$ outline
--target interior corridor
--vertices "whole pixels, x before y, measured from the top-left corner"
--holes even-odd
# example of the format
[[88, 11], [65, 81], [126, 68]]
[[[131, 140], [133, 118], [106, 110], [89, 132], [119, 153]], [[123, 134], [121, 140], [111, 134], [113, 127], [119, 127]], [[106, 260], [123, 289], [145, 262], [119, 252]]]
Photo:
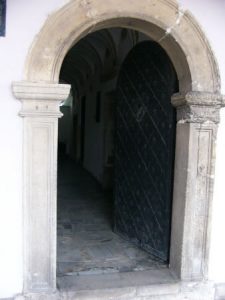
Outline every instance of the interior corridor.
[[163, 49], [143, 34], [133, 30], [121, 28], [111, 28], [89, 34], [72, 47], [64, 59], [60, 74], [60, 82], [71, 83], [71, 93], [67, 100], [60, 107], [63, 116], [59, 121], [58, 147], [59, 151], [58, 169], [57, 206], [58, 229], [57, 234], [57, 265], [58, 287], [77, 286], [75, 281], [89, 277], [108, 277], [114, 276], [118, 278], [125, 276], [137, 277], [139, 273], [167, 268], [169, 260], [173, 162], [175, 122], [175, 112], [169, 101], [176, 87], [176, 75], [171, 62]]
[[100, 274], [119, 272], [142, 271], [157, 268], [163, 266], [162, 262], [152, 258], [148, 253], [138, 248], [131, 243], [121, 238], [112, 231], [112, 214], [113, 210], [112, 203], [112, 196], [109, 192], [104, 193], [98, 182], [86, 171], [72, 160], [68, 158], [64, 157], [60, 159], [58, 174], [58, 224], [57, 239], [58, 243], [57, 248], [57, 276]]

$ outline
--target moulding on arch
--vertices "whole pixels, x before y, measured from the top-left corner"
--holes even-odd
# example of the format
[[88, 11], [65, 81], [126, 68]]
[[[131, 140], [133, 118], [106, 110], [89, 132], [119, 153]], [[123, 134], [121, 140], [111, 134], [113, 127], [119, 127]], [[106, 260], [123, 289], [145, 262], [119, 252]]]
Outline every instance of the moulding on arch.
[[25, 71], [25, 79], [31, 81], [58, 82], [60, 69], [64, 58], [70, 48], [80, 39], [89, 33], [103, 28], [114, 27], [126, 27], [135, 29], [141, 31], [160, 43], [161, 46], [166, 50], [176, 69], [180, 85], [180, 92], [197, 91], [220, 92], [220, 78], [216, 61], [211, 48], [202, 30], [192, 15], [188, 12], [183, 12], [179, 7], [176, 1], [167, 0], [153, 1], [144, 0], [140, 1], [132, 0], [115, 0], [111, 1], [91, 0], [86, 1], [81, 0], [77, 1], [71, 1], [48, 18], [36, 39], [35, 39], [27, 57]]

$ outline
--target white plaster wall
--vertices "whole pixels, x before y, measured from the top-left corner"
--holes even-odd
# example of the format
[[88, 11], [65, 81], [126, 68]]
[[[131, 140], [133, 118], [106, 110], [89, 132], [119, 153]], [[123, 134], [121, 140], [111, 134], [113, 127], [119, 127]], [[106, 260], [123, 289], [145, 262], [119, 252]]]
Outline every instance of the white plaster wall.
[[29, 48], [35, 36], [46, 19], [51, 12], [68, 1], [62, 0], [41, 0], [37, 1], [31, 0], [7, 0], [7, 14], [6, 37], [0, 37], [0, 99], [2, 110], [0, 120], [0, 138], [1, 142], [0, 149], [0, 235], [1, 239], [0, 246], [0, 298], [8, 297], [21, 292], [22, 288], [22, 120], [18, 115], [20, 108], [20, 103], [12, 96], [11, 89], [11, 82], [14, 80], [21, 80], [23, 75], [24, 62]]
[[[220, 282], [225, 282], [225, 204], [224, 193], [225, 177], [225, 109], [222, 109], [221, 114], [221, 122], [219, 128], [217, 142], [217, 153], [216, 172], [213, 209], [212, 236], [210, 258], [210, 266], [209, 273], [210, 279]], [[218, 62], [221, 76], [222, 89], [222, 93], [225, 94], [225, 18], [225, 0], [180, 0], [181, 7], [184, 9], [189, 9], [201, 25], [209, 40]]]
[[[20, 108], [19, 102], [12, 97], [11, 90], [11, 84], [12, 80], [21, 80], [23, 76], [23, 70], [25, 58], [32, 42], [48, 15], [68, 1], [64, 0], [22, 0], [18, 1], [14, 0], [8, 0], [7, 15], [6, 38], [0, 37], [0, 81], [1, 103], [2, 111], [0, 119], [0, 137], [1, 141], [0, 154], [0, 234], [1, 238], [0, 251], [0, 298], [8, 297], [21, 292], [22, 288], [22, 180], [22, 119], [18, 117], [18, 112]], [[213, 212], [212, 245], [211, 250], [210, 278], [225, 282], [225, 236], [224, 232], [225, 228], [225, 218], [224, 183], [225, 157], [224, 153], [225, 145], [225, 110], [221, 115], [221, 122], [218, 139], [215, 197]], [[206, 33], [210, 41], [220, 66], [223, 93], [225, 93], [225, 37], [224, 33], [225, 25], [225, 0], [179, 0], [184, 9], [189, 8], [199, 21]]]

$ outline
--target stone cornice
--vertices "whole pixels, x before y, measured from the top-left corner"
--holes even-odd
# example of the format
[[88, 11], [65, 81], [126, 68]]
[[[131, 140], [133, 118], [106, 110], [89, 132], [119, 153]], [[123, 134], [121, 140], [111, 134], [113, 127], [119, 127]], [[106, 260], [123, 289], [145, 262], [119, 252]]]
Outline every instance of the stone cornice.
[[216, 93], [198, 92], [189, 92], [186, 94], [181, 94], [177, 93], [172, 96], [172, 106], [177, 107], [185, 105], [189, 105], [208, 106], [218, 106], [220, 107], [225, 106], [225, 96]]
[[197, 92], [190, 92], [184, 95], [180, 94], [174, 94], [171, 101], [173, 106], [177, 109], [177, 122], [194, 123], [200, 123], [211, 122], [217, 124], [220, 120], [219, 109], [225, 105], [225, 98], [223, 95], [215, 93]]
[[63, 101], [66, 100], [69, 94], [70, 90], [70, 85], [65, 84], [45, 83], [39, 83], [23, 81], [19, 81], [21, 82], [13, 82], [12, 85], [12, 90], [15, 97], [20, 100], [54, 100], [59, 101], [59, 100]]
[[69, 94], [70, 90], [70, 85], [62, 84], [40, 83], [22, 81], [20, 82], [12, 82], [12, 89], [14, 96], [22, 102], [22, 108], [19, 115], [23, 117], [55, 117], [57, 118], [62, 116], [61, 111], [60, 113], [59, 106], [60, 102], [66, 100]]

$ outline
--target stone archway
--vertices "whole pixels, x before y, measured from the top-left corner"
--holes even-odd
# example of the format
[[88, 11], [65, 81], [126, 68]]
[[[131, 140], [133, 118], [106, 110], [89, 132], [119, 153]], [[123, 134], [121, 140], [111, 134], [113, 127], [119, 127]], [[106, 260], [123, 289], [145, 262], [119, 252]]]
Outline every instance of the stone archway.
[[134, 1], [122, 1], [118, 0], [111, 2], [103, 3], [98, 0], [81, 0], [79, 1], [72, 1], [54, 14], [48, 19], [39, 34], [38, 38], [34, 41], [27, 58], [25, 72], [25, 80], [37, 82], [51, 82], [58, 83], [59, 74], [62, 62], [67, 52], [80, 38], [93, 31], [109, 27], [130, 27], [145, 33], [160, 44], [166, 51], [171, 59], [176, 69], [179, 78], [180, 86], [180, 92], [196, 91], [211, 92], [220, 92], [220, 80], [217, 66], [209, 44], [198, 24], [192, 16], [187, 12], [182, 11], [175, 0], [149, 1], [145, 0], [138, 3]]
[[25, 81], [12, 83], [14, 95], [23, 102], [20, 114], [24, 119], [24, 257], [24, 292], [33, 292], [54, 291], [56, 287], [56, 180], [57, 158], [57, 120], [60, 116], [59, 105], [69, 94], [70, 86], [58, 84], [59, 73], [62, 62], [67, 52], [80, 38], [93, 31], [104, 28], [117, 26], [132, 28], [143, 32], [159, 43], [164, 48], [174, 64], [178, 76], [180, 93], [172, 97], [172, 103], [177, 109], [177, 128], [172, 227], [170, 257], [170, 269], [180, 280], [198, 280], [207, 279], [207, 273], [210, 224], [210, 211], [212, 200], [215, 151], [215, 140], [219, 118], [219, 109], [223, 103], [223, 99], [220, 93], [220, 80], [217, 65], [210, 47], [203, 33], [194, 19], [189, 13], [181, 11], [175, 0], [166, 0], [154, 1], [116, 0], [103, 2], [99, 0], [81, 0], [71, 2], [49, 17], [33, 44], [27, 58], [25, 70]]

